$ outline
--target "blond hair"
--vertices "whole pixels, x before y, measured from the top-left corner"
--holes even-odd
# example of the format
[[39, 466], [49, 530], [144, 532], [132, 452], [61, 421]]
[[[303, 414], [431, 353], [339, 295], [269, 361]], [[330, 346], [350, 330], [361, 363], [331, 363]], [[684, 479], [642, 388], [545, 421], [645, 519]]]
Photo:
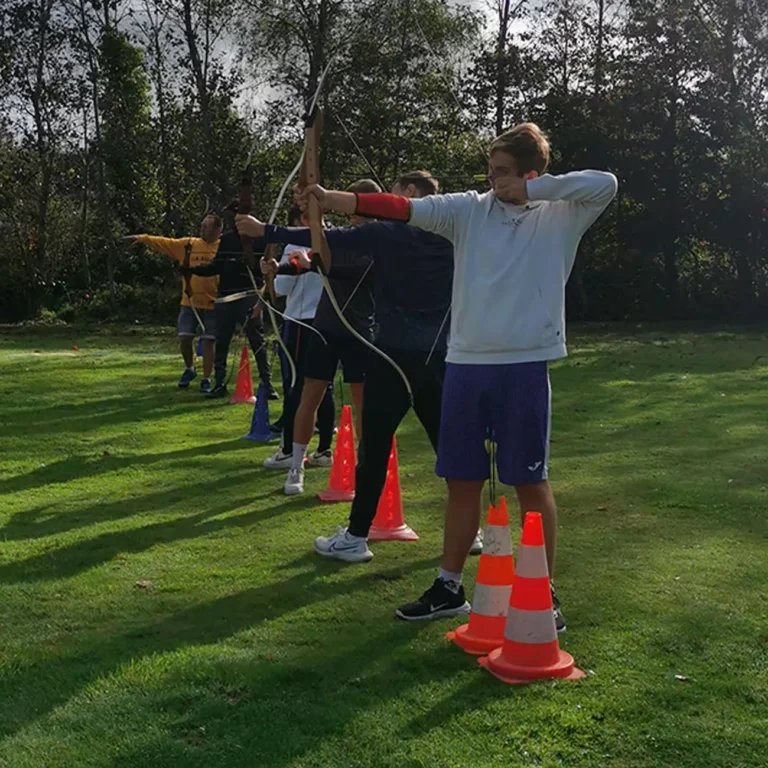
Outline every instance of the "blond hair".
[[550, 157], [550, 144], [546, 135], [535, 123], [522, 123], [503, 133], [492, 142], [490, 149], [491, 154], [496, 151], [502, 151], [514, 158], [519, 172], [525, 174], [535, 171], [539, 174], [544, 173], [549, 165]]

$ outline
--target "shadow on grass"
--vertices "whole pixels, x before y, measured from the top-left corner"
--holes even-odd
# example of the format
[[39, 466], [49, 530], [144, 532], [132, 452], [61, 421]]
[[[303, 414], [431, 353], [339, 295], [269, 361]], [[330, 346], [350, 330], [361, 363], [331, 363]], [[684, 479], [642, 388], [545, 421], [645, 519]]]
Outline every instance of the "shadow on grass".
[[[92, 456], [76, 455], [41, 466], [26, 474], [16, 476], [0, 481], [0, 494], [26, 491], [34, 488], [68, 483], [75, 479], [84, 479], [101, 475], [127, 468], [141, 466], [145, 467], [164, 462], [174, 462], [183, 467], [189, 460], [201, 457], [210, 457], [234, 451], [244, 451], [255, 444], [238, 438], [166, 452], [135, 454], [124, 456]], [[6, 529], [17, 519], [25, 525], [34, 520], [34, 509], [29, 512], [15, 516]], [[8, 529], [3, 532], [6, 538], [16, 538]], [[57, 530], [44, 531], [35, 535], [47, 535]], [[193, 405], [184, 411], [196, 410]]]
[[[66, 702], [90, 684], [114, 672], [125, 663], [191, 646], [220, 643], [240, 631], [253, 628], [308, 606], [315, 606], [338, 596], [353, 594], [371, 589], [369, 573], [341, 583], [327, 581], [321, 577], [338, 569], [341, 564], [316, 561], [309, 568], [281, 582], [254, 588], [189, 608], [163, 620], [146, 624], [114, 637], [100, 637], [88, 647], [82, 647], [76, 653], [23, 667], [6, 668], [0, 679], [5, 714], [0, 723], [0, 736], [8, 737]], [[274, 696], [277, 684], [285, 684], [291, 680], [295, 683], [297, 699], [306, 701], [306, 672], [276, 666], [272, 679], [260, 680], [258, 685]], [[326, 652], [333, 644], [334, 627], [329, 625], [327, 638], [319, 644], [329, 672], [343, 661]], [[365, 658], [392, 653], [392, 643], [381, 643], [378, 634], [369, 644]], [[386, 631], [394, 643], [408, 641], [418, 629], [398, 624], [398, 629]], [[392, 578], [406, 570], [434, 565], [434, 557], [386, 571]], [[315, 664], [311, 654], [300, 663], [301, 668]]]
[[[614, 751], [626, 717], [659, 740], [687, 750], [684, 765], [728, 764], [723, 760], [744, 753], [744, 733], [724, 733], [702, 726], [700, 715], [721, 705], [722, 687], [686, 688], [674, 680], [674, 661], [688, 652], [683, 644], [701, 632], [707, 618], [711, 627], [724, 617], [716, 611], [703, 616], [684, 606], [670, 615], [663, 639], [679, 638], [672, 652], [659, 648], [660, 637], [650, 632], [638, 640], [625, 667], [618, 658], [615, 677], [592, 677], [582, 683], [544, 681], [528, 686], [506, 686], [478, 666], [476, 660], [448, 644], [420, 648], [411, 642], [422, 627], [386, 622], [367, 628], [363, 639], [349, 627], [343, 636], [334, 625], [324, 627], [304, 646], [282, 649], [253, 648], [256, 658], [216, 661], [192, 675], [192, 661], [181, 661], [167, 695], [159, 691], [150, 708], [171, 714], [172, 722], [148, 744], [121, 752], [115, 765], [159, 764], [197, 766], [266, 766], [282, 768], [302, 759], [318, 765], [394, 765], [393, 753], [408, 754], [408, 741], [422, 742], [439, 733], [462, 734], [456, 765], [471, 751], [470, 741], [485, 745], [488, 764], [504, 764], [515, 751], [530, 750], [530, 763], [559, 760], [568, 765], [580, 765], [587, 754], [599, 765]], [[758, 706], [745, 725], [755, 756], [764, 744]], [[641, 660], [660, 657], [657, 681], [637, 685]], [[633, 757], [654, 763], [656, 741], [633, 745]], [[361, 730], [372, 711], [379, 711], [386, 720], [372, 733]], [[743, 637], [750, 627], [736, 620], [730, 628], [735, 637]], [[405, 723], [398, 723], [404, 709], [420, 712]], [[357, 744], [354, 755], [338, 750], [352, 739]], [[740, 682], [732, 679], [725, 689], [738, 696]], [[436, 704], [431, 681], [445, 690]], [[759, 690], [741, 696], [759, 705]], [[364, 590], [360, 579], [349, 586], [352, 593]], [[552, 740], [551, 731], [569, 734], [567, 739]], [[693, 642], [690, 653], [698, 653], [702, 643]], [[582, 701], [587, 712], [574, 716]], [[418, 694], [413, 690], [424, 686], [430, 689]], [[461, 676], [458, 688], [451, 683]]]
[[[110, 561], [117, 555], [144, 551], [158, 544], [194, 539], [232, 528], [246, 527], [258, 522], [262, 522], [285, 512], [311, 508], [317, 505], [313, 497], [286, 500], [278, 488], [261, 494], [251, 494], [235, 499], [227, 497], [224, 503], [211, 505], [204, 511], [149, 525], [104, 533], [91, 538], [77, 541], [54, 550], [25, 559], [0, 565], [0, 582], [9, 583], [46, 581], [70, 577]], [[191, 488], [186, 487], [147, 495], [141, 498], [94, 505], [77, 514], [82, 517], [81, 526], [87, 526], [98, 522], [150, 512], [155, 513], [167, 503], [175, 503], [188, 496]], [[239, 476], [220, 478], [215, 481], [195, 485], [193, 489], [198, 499], [208, 493], [215, 497], [215, 490], [225, 482], [229, 491], [238, 486], [253, 485], [253, 472], [246, 472]], [[265, 508], [217, 519], [209, 519], [270, 498], [285, 500]]]
[[195, 411], [201, 411], [207, 415], [208, 410], [226, 405], [223, 401], [206, 401], [197, 391], [186, 392], [169, 388], [139, 396], [134, 394], [129, 397], [124, 396], [124, 385], [115, 394], [98, 400], [88, 400], [74, 404], [54, 403], [46, 407], [39, 405], [35, 408], [12, 410], [4, 407], [3, 419], [6, 432], [11, 435], [15, 432], [31, 435], [68, 432], [79, 434], [98, 430], [104, 427], [175, 417]]

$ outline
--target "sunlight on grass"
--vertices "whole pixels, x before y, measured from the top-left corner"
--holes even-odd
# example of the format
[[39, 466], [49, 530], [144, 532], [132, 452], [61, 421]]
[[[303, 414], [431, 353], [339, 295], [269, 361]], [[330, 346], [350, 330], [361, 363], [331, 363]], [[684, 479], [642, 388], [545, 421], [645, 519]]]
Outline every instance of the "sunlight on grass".
[[[571, 358], [553, 365], [554, 425], [551, 472], [561, 511], [558, 587], [570, 628], [560, 642], [590, 674], [584, 682], [508, 688], [443, 638], [456, 621], [415, 627], [392, 620], [393, 607], [418, 595], [434, 577], [441, 545], [444, 484], [434, 476], [434, 457], [419, 424], [410, 416], [397, 435], [406, 520], [421, 536], [419, 543], [376, 543], [371, 564], [348, 567], [314, 557], [311, 539], [344, 522], [348, 507], [316, 502], [328, 472], [314, 470], [307, 475], [307, 495], [288, 499], [279, 490], [283, 478], [260, 467], [275, 446], [241, 441], [250, 421], [251, 409], [203, 401], [197, 391], [177, 391], [178, 355], [172, 336], [57, 333], [0, 337], [0, 362], [5, 370], [0, 433], [1, 627], [0, 674], [0, 765], [18, 768], [61, 766], [339, 768], [594, 766], [698, 768], [761, 765], [766, 754], [768, 565], [766, 364], [760, 361], [768, 336], [753, 332], [697, 333], [609, 328], [571, 333]], [[466, 571], [470, 594], [477, 564]]]

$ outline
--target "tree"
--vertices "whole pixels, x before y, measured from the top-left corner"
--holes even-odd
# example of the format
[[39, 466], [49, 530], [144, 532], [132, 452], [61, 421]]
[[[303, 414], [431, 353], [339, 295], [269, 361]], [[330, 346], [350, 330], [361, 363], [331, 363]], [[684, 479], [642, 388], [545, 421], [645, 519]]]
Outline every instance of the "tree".
[[99, 59], [102, 82], [100, 102], [103, 128], [99, 150], [105, 164], [110, 210], [118, 226], [128, 233], [152, 228], [156, 222], [157, 189], [154, 170], [150, 155], [152, 140], [150, 89], [142, 52], [130, 44], [122, 33], [113, 28], [105, 28], [101, 38], [99, 48]]
[[11, 86], [5, 95], [12, 117], [9, 121], [10, 130], [20, 138], [17, 177], [25, 193], [23, 199], [16, 202], [11, 213], [24, 242], [20, 243], [26, 291], [21, 292], [31, 310], [44, 302], [55, 281], [49, 243], [51, 205], [59, 168], [57, 153], [61, 140], [69, 134], [68, 109], [72, 102], [71, 82], [72, 62], [66, 53], [67, 32], [64, 21], [53, 0], [16, 0], [4, 9], [4, 59]]

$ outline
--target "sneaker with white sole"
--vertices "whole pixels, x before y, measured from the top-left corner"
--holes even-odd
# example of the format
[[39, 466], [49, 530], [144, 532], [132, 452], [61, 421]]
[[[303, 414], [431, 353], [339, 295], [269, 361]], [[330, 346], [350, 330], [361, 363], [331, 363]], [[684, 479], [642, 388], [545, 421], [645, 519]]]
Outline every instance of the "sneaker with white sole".
[[284, 491], [286, 495], [298, 495], [304, 492], [304, 475], [305, 471], [303, 467], [298, 468], [290, 468], [284, 487]]
[[316, 553], [323, 556], [356, 563], [370, 561], [374, 556], [365, 538], [350, 535], [346, 528], [340, 527], [335, 535], [330, 537], [316, 537], [314, 544]]
[[471, 610], [471, 604], [466, 600], [463, 586], [457, 585], [452, 581], [444, 581], [438, 577], [428, 590], [415, 602], [404, 605], [397, 609], [395, 613], [398, 618], [409, 621], [426, 620], [468, 614]]
[[271, 456], [264, 461], [263, 466], [268, 469], [285, 469], [291, 467], [292, 453], [284, 453], [281, 447], [273, 456]]
[[483, 530], [478, 530], [475, 538], [470, 548], [469, 553], [471, 555], [481, 555], [483, 551], [484, 542], [483, 537]]
[[333, 453], [331, 449], [322, 452], [316, 451], [309, 455], [306, 464], [311, 467], [317, 467], [328, 468], [333, 466]]

